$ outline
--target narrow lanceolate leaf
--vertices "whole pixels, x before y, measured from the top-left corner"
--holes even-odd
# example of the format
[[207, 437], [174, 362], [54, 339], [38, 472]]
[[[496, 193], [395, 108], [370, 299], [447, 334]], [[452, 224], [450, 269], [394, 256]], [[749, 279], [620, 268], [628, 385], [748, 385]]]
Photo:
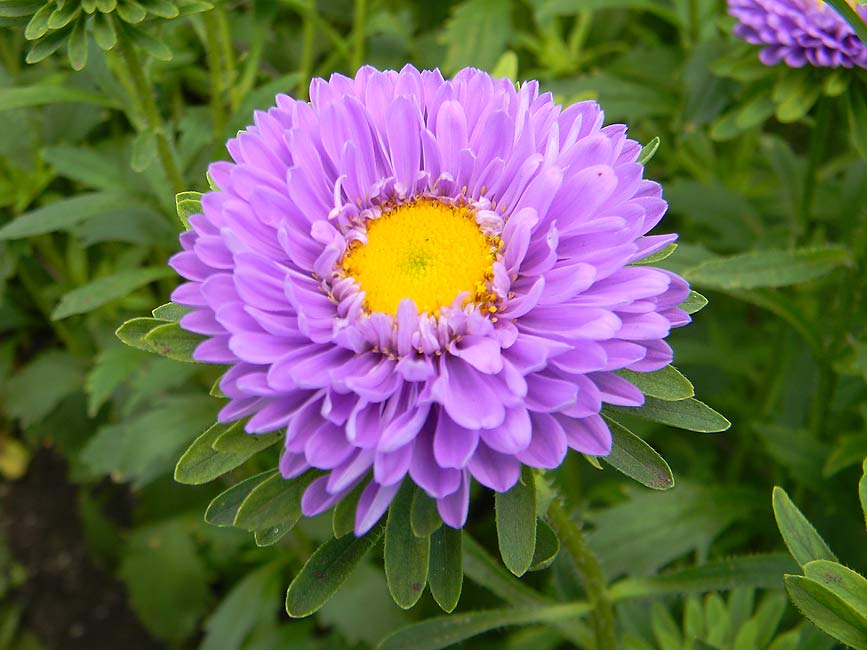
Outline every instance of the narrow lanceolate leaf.
[[785, 579], [786, 588], [790, 597], [802, 614], [821, 630], [856, 650], [867, 650], [867, 620], [829, 589], [807, 577], [796, 575], [788, 575]]
[[190, 485], [198, 485], [211, 481], [234, 468], [244, 461], [236, 462], [235, 455], [222, 454], [214, 450], [212, 446], [219, 436], [234, 428], [242, 428], [242, 422], [238, 421], [230, 425], [215, 424], [210, 427], [198, 437], [180, 458], [175, 469], [174, 478], [177, 482]]
[[363, 558], [378, 542], [382, 535], [384, 527], [381, 523], [361, 538], [350, 535], [327, 541], [315, 551], [288, 588], [285, 605], [287, 613], [291, 616], [297, 618], [309, 616], [319, 610], [338, 590]]
[[537, 519], [535, 497], [535, 484], [531, 472], [524, 470], [521, 478], [509, 491], [495, 494], [495, 510], [499, 549], [505, 565], [516, 576], [522, 576], [531, 567], [535, 549]]
[[164, 324], [164, 321], [153, 318], [138, 317], [124, 322], [115, 332], [116, 336], [124, 343], [129, 346], [148, 352], [153, 353], [154, 349], [145, 341], [145, 337], [151, 330]]
[[[116, 102], [105, 94], [89, 92], [75, 88], [44, 84], [24, 87], [13, 87], [0, 89], [0, 111], [22, 108], [27, 108], [59, 103], [81, 103], [112, 107], [117, 107]], [[61, 40], [57, 47], [63, 44]]]
[[389, 590], [395, 603], [403, 609], [409, 609], [419, 600], [427, 583], [430, 546], [430, 537], [418, 537], [414, 535], [411, 525], [411, 515], [414, 487], [411, 483], [406, 482], [395, 497], [389, 509], [385, 533], [384, 552], [385, 572]]
[[677, 401], [689, 398], [694, 396], [694, 388], [690, 381], [673, 366], [667, 366], [657, 371], [642, 373], [634, 372], [626, 369], [618, 371], [620, 375], [635, 385], [647, 396], [668, 401]]
[[213, 525], [224, 527], [232, 526], [241, 505], [247, 497], [259, 484], [277, 474], [277, 470], [273, 469], [262, 473], [240, 482], [219, 495], [210, 502], [205, 514], [205, 521]]
[[461, 595], [463, 580], [462, 541], [462, 530], [442, 525], [431, 534], [430, 541], [429, 583], [432, 596], [439, 606], [447, 613], [451, 613], [457, 605]]
[[629, 264], [629, 266], [639, 266], [652, 265], [665, 260], [673, 254], [677, 247], [677, 243], [671, 243], [663, 248], [647, 256]]
[[340, 538], [353, 532], [354, 528], [356, 511], [359, 500], [364, 488], [366, 487], [366, 482], [362, 481], [347, 495], [340, 500], [335, 506], [332, 515], [332, 530], [336, 538]]
[[783, 575], [797, 570], [797, 565], [788, 555], [771, 555], [738, 557], [710, 562], [700, 566], [677, 570], [652, 577], [632, 578], [623, 579], [612, 586], [609, 593], [612, 600], [617, 601], [630, 599], [653, 598], [675, 594], [680, 595], [718, 591], [728, 591], [741, 588], [781, 589], [783, 585]]
[[194, 363], [193, 354], [197, 346], [203, 341], [204, 337], [182, 329], [178, 323], [166, 323], [154, 328], [144, 337], [151, 350], [162, 356], [178, 361]]
[[262, 450], [270, 447], [283, 439], [284, 431], [278, 431], [262, 434], [249, 434], [241, 427], [231, 427], [213, 441], [212, 446], [214, 450], [227, 454], [243, 455], [249, 457]]
[[255, 487], [244, 500], [238, 510], [232, 525], [252, 531], [261, 530], [286, 524], [294, 525], [301, 517], [301, 499], [306, 488], [319, 473], [313, 471], [309, 471], [301, 476], [288, 480], [279, 474], [274, 474]]
[[436, 501], [428, 496], [422, 489], [417, 489], [413, 498], [411, 512], [411, 525], [414, 534], [419, 537], [425, 537], [429, 536], [438, 528], [442, 525], [442, 521], [437, 510]]
[[87, 284], [76, 288], [64, 295], [52, 314], [52, 320], [59, 320], [74, 315], [89, 312], [113, 300], [121, 298], [138, 289], [159, 279], [173, 275], [171, 269], [159, 267], [126, 270], [118, 272], [108, 276], [99, 278]]
[[610, 406], [605, 409], [613, 412], [636, 416], [656, 422], [692, 431], [707, 433], [721, 432], [726, 430], [732, 425], [726, 418], [705, 404], [693, 398], [676, 401], [665, 401], [647, 396], [644, 406], [637, 408]]
[[398, 630], [380, 643], [377, 650], [440, 650], [494, 629], [506, 626], [554, 623], [580, 617], [591, 611], [590, 605], [583, 602], [571, 603], [541, 607], [487, 610], [432, 619]]
[[560, 550], [560, 541], [553, 529], [543, 520], [539, 519], [537, 523], [535, 551], [530, 568], [531, 571], [538, 571], [548, 568], [556, 558]]
[[828, 560], [837, 562], [837, 558], [813, 526], [795, 505], [781, 487], [775, 487], [773, 491], [773, 508], [778, 527], [786, 545], [796, 561], [802, 566], [813, 560]]
[[706, 297], [695, 291], [691, 290], [686, 300], [678, 306], [689, 314], [693, 314], [696, 313], [705, 307], [709, 302]]
[[851, 253], [845, 247], [828, 245], [819, 247], [798, 249], [787, 251], [762, 251], [712, 259], [686, 271], [683, 276], [693, 284], [714, 289], [749, 289], [778, 287], [802, 283], [821, 277], [836, 268], [851, 263]]
[[[120, 210], [130, 205], [130, 198], [120, 193], [100, 192], [80, 195], [73, 198], [58, 201], [23, 214], [0, 228], [0, 241], [25, 238], [52, 232], [67, 230], [91, 218]], [[2, 90], [0, 90], [0, 105], [2, 105]]]
[[660, 145], [660, 137], [655, 137], [643, 147], [637, 160], [638, 163], [645, 166], [653, 157], [657, 151]]
[[188, 218], [194, 214], [202, 212], [201, 199], [202, 193], [191, 191], [183, 192], [176, 195], [176, 206], [178, 216], [187, 231], [191, 228]]
[[673, 475], [669, 466], [663, 458], [643, 440], [634, 434], [628, 429], [611, 418], [606, 418], [613, 439], [611, 453], [602, 459], [625, 475], [652, 489], [665, 490], [673, 487], [674, 483]]
[[153, 317], [160, 320], [174, 322], [178, 322], [183, 316], [192, 311], [191, 308], [170, 302], [155, 308], [152, 312]]
[[824, 560], [817, 560], [808, 563], [803, 567], [805, 576], [824, 586], [831, 591], [867, 619], [867, 579], [858, 573], [837, 563]]

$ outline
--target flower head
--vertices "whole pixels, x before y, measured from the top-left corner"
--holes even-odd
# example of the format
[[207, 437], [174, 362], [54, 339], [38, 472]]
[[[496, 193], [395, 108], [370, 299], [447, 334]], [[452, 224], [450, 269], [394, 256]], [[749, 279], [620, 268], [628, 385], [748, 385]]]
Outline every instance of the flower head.
[[600, 412], [603, 404], [641, 406], [644, 395], [614, 370], [656, 371], [670, 362], [673, 354], [663, 338], [690, 319], [678, 306], [689, 294], [685, 280], [667, 271], [630, 264], [672, 243], [674, 235], [646, 236], [667, 210], [658, 184], [643, 178], [639, 144], [627, 138], [625, 125], [604, 126], [598, 104], [584, 101], [564, 109], [530, 82], [520, 86], [469, 68], [450, 79], [408, 66], [399, 72], [362, 68], [354, 79], [338, 75], [311, 82], [309, 103], [278, 95], [276, 107], [255, 114], [255, 124], [227, 143], [234, 162], [216, 162], [208, 170], [218, 190], [206, 194], [170, 265], [189, 281], [174, 292], [173, 301], [194, 308], [181, 322], [184, 328], [210, 337], [194, 353], [199, 361], [230, 365], [219, 386], [230, 401], [219, 414], [222, 422], [246, 418], [247, 432], [287, 431], [280, 469], [287, 479], [313, 468], [326, 471], [306, 489], [301, 507], [308, 516], [325, 511], [365, 480], [356, 514], [356, 534], [364, 533], [382, 516], [406, 475], [435, 500], [444, 523], [460, 528], [466, 521], [471, 478], [496, 491], [506, 491], [517, 482], [522, 466], [558, 467], [570, 447], [585, 454], [606, 455], [612, 439]]
[[[840, 17], [834, 9], [819, 0], [728, 0], [729, 14], [739, 21], [734, 30], [735, 35], [753, 44], [766, 46], [760, 52], [760, 60], [767, 65], [773, 65], [783, 62], [791, 67], [802, 67], [807, 64], [819, 67], [867, 67], [867, 47], [861, 42], [847, 22]], [[867, 7], [853, 6], [855, 10], [862, 19], [867, 21]]]

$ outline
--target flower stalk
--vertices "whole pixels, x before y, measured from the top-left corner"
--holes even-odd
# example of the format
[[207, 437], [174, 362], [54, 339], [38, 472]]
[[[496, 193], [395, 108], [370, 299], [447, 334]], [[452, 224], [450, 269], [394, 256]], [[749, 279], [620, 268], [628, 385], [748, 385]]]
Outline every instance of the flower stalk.
[[615, 621], [613, 607], [607, 593], [607, 584], [601, 565], [586, 540], [579, 527], [558, 499], [553, 499], [548, 511], [548, 519], [555, 530], [563, 546], [573, 560], [589, 601], [594, 607], [593, 622], [597, 650], [614, 650], [618, 647], [615, 629]]

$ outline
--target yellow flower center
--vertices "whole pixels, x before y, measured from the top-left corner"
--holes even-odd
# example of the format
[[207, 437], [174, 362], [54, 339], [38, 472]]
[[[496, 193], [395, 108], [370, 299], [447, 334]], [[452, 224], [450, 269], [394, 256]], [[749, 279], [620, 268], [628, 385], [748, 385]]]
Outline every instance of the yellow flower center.
[[[436, 314], [441, 307], [449, 306], [460, 293], [469, 292], [467, 300], [482, 303], [494, 300], [496, 296], [489, 293], [488, 281], [492, 276], [496, 252], [503, 245], [499, 238], [486, 236], [476, 223], [472, 208], [449, 205], [433, 199], [423, 198], [396, 207], [367, 223], [367, 243], [351, 246], [342, 260], [343, 271], [356, 280], [365, 294], [365, 307], [370, 311], [396, 314], [400, 301], [411, 297], [420, 313]], [[486, 308], [491, 314], [497, 309], [492, 305]]]

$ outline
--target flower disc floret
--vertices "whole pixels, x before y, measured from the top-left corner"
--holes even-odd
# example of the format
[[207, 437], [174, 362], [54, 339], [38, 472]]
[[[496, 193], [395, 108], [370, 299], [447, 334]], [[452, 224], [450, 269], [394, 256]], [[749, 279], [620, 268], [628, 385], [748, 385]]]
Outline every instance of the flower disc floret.
[[380, 519], [404, 480], [411, 480], [433, 499], [445, 524], [460, 528], [467, 520], [471, 480], [500, 492], [516, 484], [523, 466], [557, 468], [570, 448], [592, 456], [609, 454], [612, 437], [600, 413], [603, 404], [640, 406], [644, 394], [614, 371], [654, 372], [670, 362], [673, 354], [663, 338], [690, 318], [679, 306], [688, 296], [688, 284], [674, 273], [633, 263], [671, 244], [675, 235], [649, 235], [667, 210], [658, 184], [643, 178], [639, 144], [627, 138], [624, 125], [603, 126], [603, 113], [594, 101], [561, 107], [533, 81], [520, 86], [469, 68], [450, 79], [408, 66], [399, 72], [362, 68], [354, 78], [314, 79], [308, 103], [279, 94], [274, 108], [255, 113], [254, 124], [227, 143], [233, 162], [214, 162], [208, 171], [218, 189], [206, 194], [171, 264], [187, 281], [173, 293], [173, 301], [192, 308], [180, 325], [208, 337], [194, 352], [197, 360], [229, 366], [219, 385], [229, 400], [220, 413], [221, 422], [243, 419], [248, 433], [286, 431], [280, 470], [287, 479], [315, 468], [323, 472], [305, 491], [301, 508], [309, 517], [327, 510], [361, 484], [354, 531], [362, 535]]

